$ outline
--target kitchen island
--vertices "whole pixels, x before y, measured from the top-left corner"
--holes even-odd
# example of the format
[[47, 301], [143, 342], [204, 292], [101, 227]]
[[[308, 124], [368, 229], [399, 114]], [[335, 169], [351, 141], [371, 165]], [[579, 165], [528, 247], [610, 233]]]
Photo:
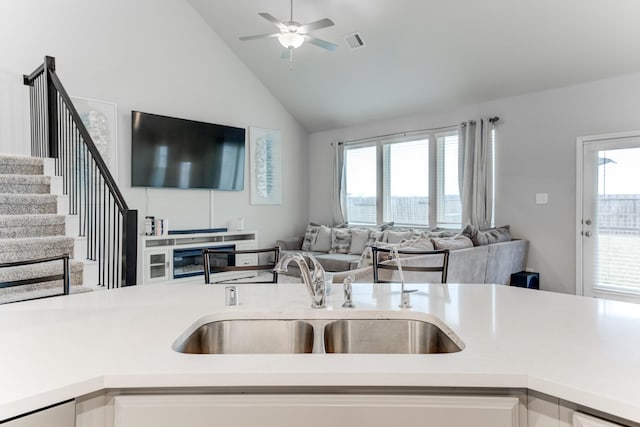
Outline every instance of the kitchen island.
[[[548, 407], [556, 399], [562, 406], [582, 410], [625, 424], [640, 422], [640, 305], [601, 300], [504, 286], [459, 284], [411, 285], [419, 291], [412, 294], [412, 309], [399, 309], [399, 285], [379, 284], [354, 284], [353, 297], [356, 309], [342, 308], [342, 286], [335, 284], [326, 309], [313, 309], [303, 284], [255, 284], [239, 285], [239, 307], [225, 308], [224, 285], [163, 284], [133, 287], [0, 306], [0, 422], [61, 402], [111, 390], [279, 390], [391, 390], [476, 390], [519, 390], [534, 395], [532, 402]], [[348, 316], [371, 318], [399, 317], [441, 322], [450, 334], [461, 341], [462, 351], [444, 354], [272, 354], [204, 355], [184, 354], [173, 350], [174, 343], [201, 324], [218, 320], [250, 318], [273, 319], [338, 319]]]

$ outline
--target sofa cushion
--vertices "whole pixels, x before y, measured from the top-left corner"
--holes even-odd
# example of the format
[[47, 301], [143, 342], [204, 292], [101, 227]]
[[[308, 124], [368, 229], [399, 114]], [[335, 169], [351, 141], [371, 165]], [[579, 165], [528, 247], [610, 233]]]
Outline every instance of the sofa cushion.
[[349, 254], [339, 254], [319, 254], [314, 257], [320, 262], [320, 263], [326, 271], [334, 272], [351, 270], [356, 268], [359, 260], [361, 256]]
[[342, 254], [348, 254], [351, 246], [352, 234], [351, 229], [343, 228], [331, 228], [331, 248], [328, 253], [336, 254], [334, 253]]
[[455, 250], [473, 247], [474, 245], [472, 241], [467, 237], [463, 235], [459, 235], [449, 238], [433, 238], [431, 239], [435, 249], [438, 250], [448, 249], [451, 250]]
[[470, 238], [475, 246], [485, 245], [490, 244], [511, 241], [510, 225], [503, 226], [484, 230], [480, 230], [476, 227], [469, 224], [459, 233]]
[[365, 248], [367, 244], [369, 237], [370, 230], [365, 229], [351, 228], [351, 245], [349, 251], [350, 254], [361, 255]]
[[318, 232], [316, 239], [312, 242], [310, 246], [310, 250], [320, 252], [329, 252], [331, 248], [331, 228], [324, 226], [320, 226]]
[[306, 251], [311, 250], [311, 246], [315, 241], [319, 232], [320, 226], [311, 223], [307, 228], [305, 232], [301, 247], [301, 249]]

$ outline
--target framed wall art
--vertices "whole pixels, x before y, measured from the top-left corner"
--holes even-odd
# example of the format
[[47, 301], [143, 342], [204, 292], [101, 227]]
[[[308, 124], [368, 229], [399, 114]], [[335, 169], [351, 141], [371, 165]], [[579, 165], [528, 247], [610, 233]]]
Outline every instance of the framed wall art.
[[250, 182], [251, 204], [261, 205], [268, 204], [282, 204], [281, 142], [281, 135], [280, 131], [254, 127], [250, 127], [249, 132], [250, 148], [249, 146], [250, 160]]

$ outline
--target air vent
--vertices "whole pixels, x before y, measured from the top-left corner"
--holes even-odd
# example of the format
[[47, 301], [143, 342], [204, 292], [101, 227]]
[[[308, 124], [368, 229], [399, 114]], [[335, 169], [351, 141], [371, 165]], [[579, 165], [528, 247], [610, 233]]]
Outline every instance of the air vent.
[[354, 33], [346, 36], [344, 38], [348, 46], [352, 49], [358, 49], [366, 46], [360, 34], [358, 33]]

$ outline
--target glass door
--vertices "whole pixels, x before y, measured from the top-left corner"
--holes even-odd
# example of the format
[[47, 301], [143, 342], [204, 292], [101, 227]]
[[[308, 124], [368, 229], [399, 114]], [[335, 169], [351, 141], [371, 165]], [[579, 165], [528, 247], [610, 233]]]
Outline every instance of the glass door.
[[582, 189], [578, 228], [581, 257], [577, 262], [580, 267], [578, 289], [585, 296], [619, 299], [640, 302], [640, 135], [633, 136], [592, 139], [579, 141], [578, 149], [582, 151]]

